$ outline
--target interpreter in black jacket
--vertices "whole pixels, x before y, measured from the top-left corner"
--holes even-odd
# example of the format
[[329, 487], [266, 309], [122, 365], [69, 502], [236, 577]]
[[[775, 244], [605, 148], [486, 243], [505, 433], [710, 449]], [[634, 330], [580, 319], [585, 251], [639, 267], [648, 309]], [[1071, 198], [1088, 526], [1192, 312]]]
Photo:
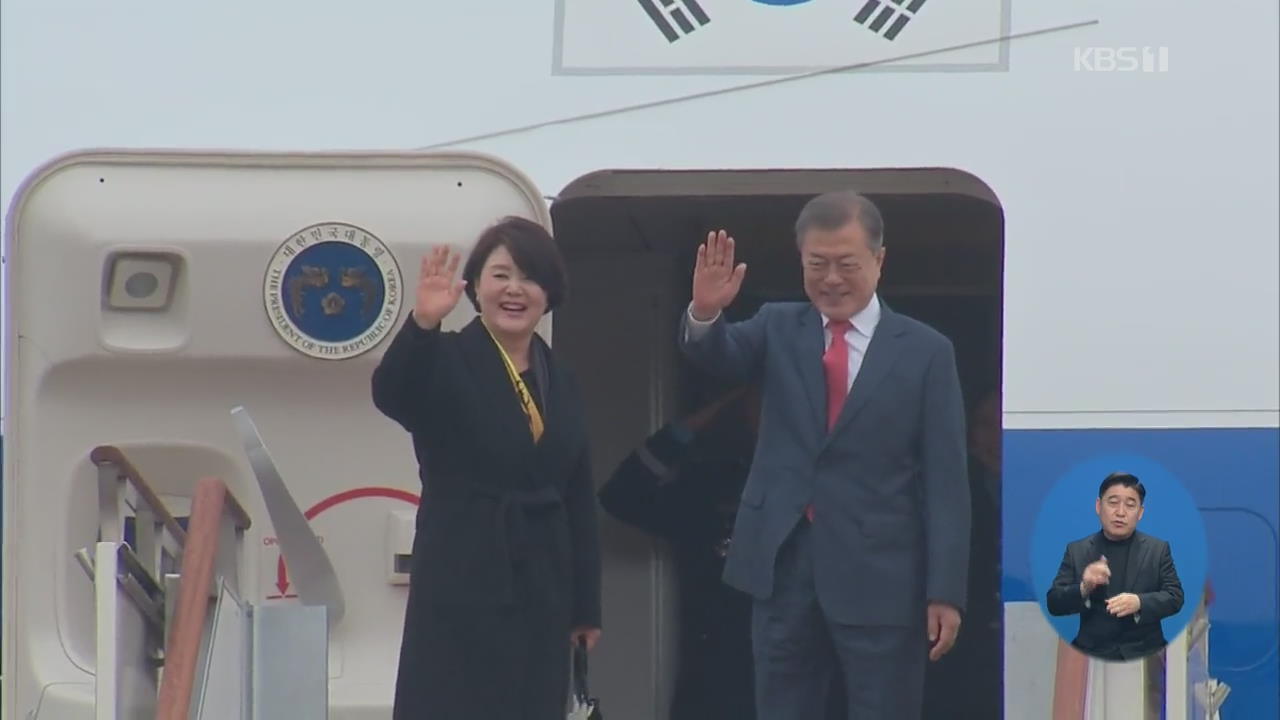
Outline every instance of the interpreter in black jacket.
[[1143, 515], [1146, 490], [1138, 478], [1130, 474], [1117, 472], [1108, 476], [1101, 484], [1096, 510], [1102, 526], [1101, 531], [1068, 544], [1059, 571], [1047, 595], [1048, 611], [1055, 616], [1080, 614], [1079, 630], [1072, 644], [1086, 654], [1106, 660], [1133, 660], [1154, 654], [1167, 645], [1160, 621], [1180, 612], [1184, 601], [1184, 593], [1175, 568], [1168, 542], [1137, 531], [1136, 526]]

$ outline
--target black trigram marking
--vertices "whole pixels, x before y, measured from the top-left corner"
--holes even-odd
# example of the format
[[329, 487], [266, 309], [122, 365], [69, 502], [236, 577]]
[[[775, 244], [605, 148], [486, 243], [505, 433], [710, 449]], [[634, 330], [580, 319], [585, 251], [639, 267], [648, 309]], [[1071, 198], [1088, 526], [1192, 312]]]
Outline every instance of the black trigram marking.
[[891, 0], [887, 2], [880, 0], [867, 0], [854, 17], [855, 22], [891, 41], [895, 39], [910, 20], [914, 18], [926, 0]]
[[652, 21], [669, 42], [673, 42], [708, 24], [710, 19], [697, 0], [637, 0]]

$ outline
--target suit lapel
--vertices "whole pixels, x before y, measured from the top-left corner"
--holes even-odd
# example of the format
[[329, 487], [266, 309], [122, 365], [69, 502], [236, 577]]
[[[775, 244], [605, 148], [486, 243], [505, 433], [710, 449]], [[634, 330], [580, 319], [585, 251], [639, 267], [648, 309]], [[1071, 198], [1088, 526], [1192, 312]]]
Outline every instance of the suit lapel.
[[814, 306], [810, 304], [801, 312], [798, 327], [799, 335], [799, 351], [796, 355], [799, 373], [806, 397], [810, 405], [812, 419], [821, 435], [826, 435], [826, 393], [825, 372], [822, 365], [822, 357], [825, 351], [824, 331], [820, 314]]
[[861, 366], [830, 437], [834, 437], [854, 418], [874, 393], [881, 381], [887, 376], [894, 366], [903, 347], [902, 337], [906, 332], [906, 327], [899, 317], [886, 306], [882, 306], [882, 315], [878, 326], [870, 342]]
[[1126, 567], [1120, 590], [1124, 592], [1131, 592], [1135, 585], [1136, 574], [1143, 565], [1149, 548], [1144, 536], [1140, 535], [1135, 532], [1130, 555]]

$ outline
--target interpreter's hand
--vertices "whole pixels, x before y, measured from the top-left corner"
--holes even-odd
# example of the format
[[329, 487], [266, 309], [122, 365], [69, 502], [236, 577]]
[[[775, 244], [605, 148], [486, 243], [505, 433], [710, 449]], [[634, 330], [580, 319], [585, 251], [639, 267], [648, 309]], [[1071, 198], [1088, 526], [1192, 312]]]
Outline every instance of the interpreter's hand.
[[928, 636], [931, 647], [929, 655], [930, 660], [935, 662], [952, 649], [955, 642], [961, 622], [959, 611], [954, 607], [947, 604], [932, 601], [928, 606], [927, 613], [927, 624]]
[[1099, 560], [1092, 563], [1085, 568], [1082, 581], [1082, 594], [1086, 596], [1099, 586], [1108, 584], [1110, 577], [1110, 569], [1104, 554]]
[[572, 646], [576, 646], [585, 640], [585, 646], [588, 652], [593, 650], [601, 635], [601, 630], [597, 628], [579, 627], [572, 630], [570, 641]]
[[454, 277], [461, 257], [447, 246], [436, 246], [431, 253], [423, 257], [420, 272], [413, 315], [414, 322], [425, 330], [437, 326], [456, 305], [461, 295], [465, 282]]
[[1130, 616], [1139, 611], [1140, 607], [1140, 599], [1136, 594], [1130, 593], [1122, 593], [1107, 599], [1107, 610], [1113, 616], [1121, 618]]
[[735, 241], [723, 230], [708, 233], [707, 241], [699, 247], [694, 271], [692, 297], [692, 314], [695, 319], [709, 321], [732, 302], [740, 290], [746, 269], [746, 263], [734, 264]]

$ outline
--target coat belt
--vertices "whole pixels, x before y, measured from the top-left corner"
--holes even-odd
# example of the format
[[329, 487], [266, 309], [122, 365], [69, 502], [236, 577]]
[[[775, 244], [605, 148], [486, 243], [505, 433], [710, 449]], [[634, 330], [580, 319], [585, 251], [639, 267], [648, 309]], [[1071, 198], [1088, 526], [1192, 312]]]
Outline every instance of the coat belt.
[[[500, 569], [503, 575], [503, 596], [506, 603], [514, 600], [514, 573], [516, 565], [528, 556], [528, 536], [527, 517], [533, 511], [564, 511], [563, 499], [554, 486], [544, 486], [531, 490], [518, 490], [472, 485], [458, 491], [431, 493], [432, 497], [453, 499], [478, 496], [496, 501], [495, 523], [494, 532], [498, 547], [503, 555], [503, 565]], [[556, 548], [562, 552], [567, 552], [568, 548]]]

